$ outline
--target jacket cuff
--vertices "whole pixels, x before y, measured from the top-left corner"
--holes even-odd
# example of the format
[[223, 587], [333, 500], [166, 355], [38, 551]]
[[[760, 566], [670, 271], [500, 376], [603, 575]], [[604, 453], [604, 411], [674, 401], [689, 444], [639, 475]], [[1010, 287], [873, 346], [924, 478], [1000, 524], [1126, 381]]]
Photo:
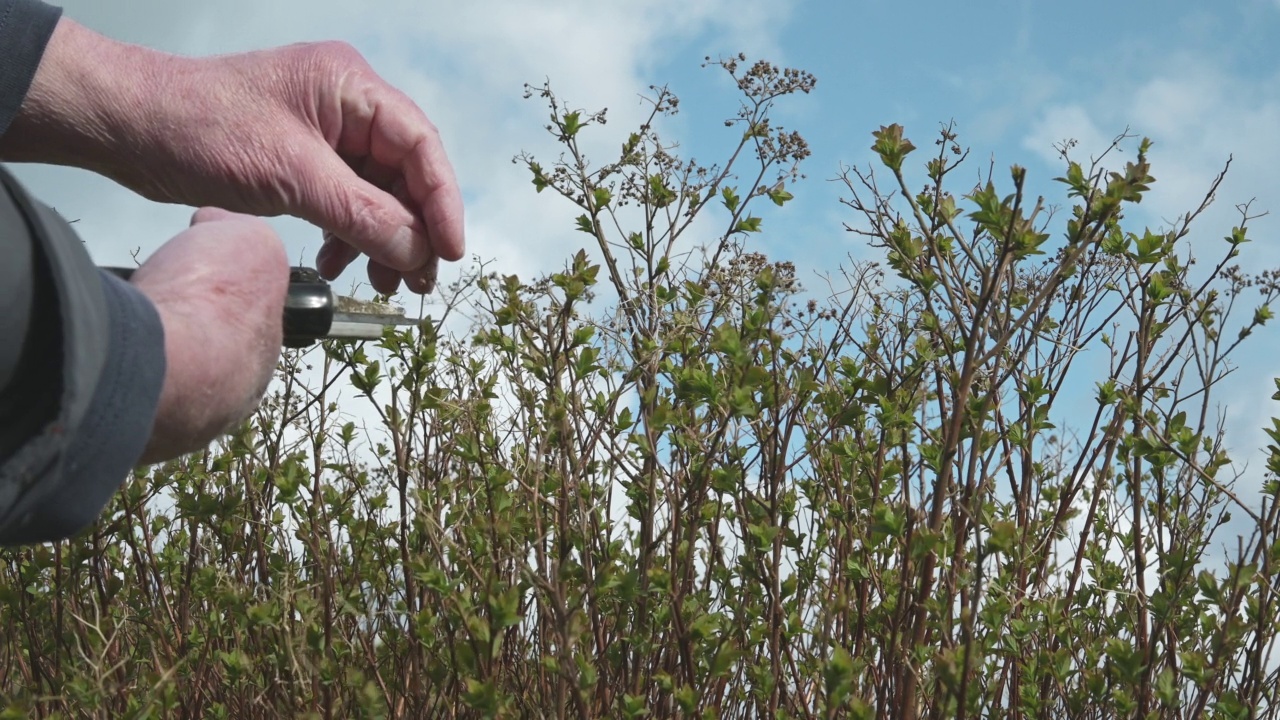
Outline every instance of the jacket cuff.
[[0, 136], [6, 132], [24, 101], [54, 29], [62, 13], [62, 9], [36, 0], [0, 0], [0, 48], [4, 48], [0, 60]]
[[127, 282], [105, 272], [100, 274], [105, 313], [110, 330], [106, 355], [97, 384], [80, 426], [72, 433], [58, 472], [49, 475], [46, 488], [30, 492], [6, 525], [0, 542], [27, 544], [59, 540], [71, 536], [93, 523], [131, 472], [145, 448], [151, 434], [165, 374], [164, 335], [160, 317], [148, 298]]

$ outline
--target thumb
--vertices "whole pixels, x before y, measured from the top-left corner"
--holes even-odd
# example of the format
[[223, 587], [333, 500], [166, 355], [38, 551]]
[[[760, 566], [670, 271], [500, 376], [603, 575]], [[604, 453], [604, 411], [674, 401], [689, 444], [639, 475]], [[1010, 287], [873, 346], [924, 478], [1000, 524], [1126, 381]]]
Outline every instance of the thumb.
[[245, 215], [239, 214], [217, 207], [206, 206], [197, 209], [192, 216], [189, 226], [193, 226], [202, 223], [249, 217]]
[[216, 209], [200, 209], [193, 218], [193, 225], [162, 246], [133, 274], [132, 282], [151, 299], [161, 318], [165, 336], [166, 373], [157, 415], [143, 461], [156, 462], [200, 449], [253, 413], [271, 379], [281, 348], [283, 305], [288, 283], [288, 260], [282, 244], [269, 225], [261, 220]]

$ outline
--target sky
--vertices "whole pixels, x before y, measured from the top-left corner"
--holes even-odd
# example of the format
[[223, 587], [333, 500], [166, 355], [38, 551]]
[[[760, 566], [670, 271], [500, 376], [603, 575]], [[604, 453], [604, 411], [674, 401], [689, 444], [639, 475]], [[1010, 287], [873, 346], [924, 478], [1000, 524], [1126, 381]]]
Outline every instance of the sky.
[[[234, 52], [310, 40], [337, 39], [352, 43], [384, 77], [414, 98], [438, 126], [462, 184], [467, 210], [468, 254], [526, 278], [561, 266], [586, 238], [573, 229], [574, 208], [533, 191], [527, 171], [511, 159], [524, 150], [551, 160], [557, 149], [544, 130], [546, 107], [522, 98], [523, 84], [549, 82], [570, 106], [609, 109], [610, 123], [598, 137], [599, 147], [614, 148], [646, 110], [639, 99], [651, 84], [668, 85], [682, 98], [682, 111], [665, 130], [690, 155], [711, 160], [734, 136], [722, 121], [736, 111], [736, 95], [723, 73], [702, 67], [703, 58], [739, 53], [815, 73], [816, 92], [779, 105], [776, 118], [806, 136], [813, 150], [791, 204], [767, 214], [757, 249], [797, 264], [802, 278], [868, 251], [841, 226], [854, 220], [834, 179], [843, 165], [867, 164], [872, 130], [896, 121], [920, 147], [929, 147], [940, 124], [954, 121], [963, 145], [972, 149], [972, 170], [1027, 166], [1033, 191], [1066, 202], [1052, 178], [1063, 171], [1053, 145], [1069, 138], [1080, 141], [1076, 156], [1087, 159], [1126, 129], [1153, 139], [1154, 189], [1131, 220], [1158, 229], [1196, 205], [1230, 156], [1233, 169], [1191, 240], [1211, 258], [1238, 217], [1234, 206], [1252, 200], [1254, 211], [1280, 211], [1280, 24], [1280, 0], [1220, 2], [958, 2], [795, 0], [472, 0], [448, 3], [423, 0], [206, 0], [194, 4], [165, 0], [64, 0], [65, 15], [111, 37], [185, 55]], [[132, 252], [145, 256], [186, 225], [191, 209], [150, 203], [98, 176], [73, 169], [25, 166], [15, 172], [44, 200], [72, 220], [100, 264], [127, 262]], [[1273, 349], [1280, 340], [1273, 328], [1260, 334], [1222, 398], [1243, 451], [1252, 453], [1265, 441], [1257, 428], [1272, 414]], [[1280, 265], [1275, 216], [1251, 222], [1254, 240], [1242, 260], [1253, 267]], [[321, 234], [298, 220], [274, 219], [294, 261], [311, 262]], [[358, 264], [338, 285], [360, 281]], [[460, 272], [455, 265], [441, 272], [445, 282]]]

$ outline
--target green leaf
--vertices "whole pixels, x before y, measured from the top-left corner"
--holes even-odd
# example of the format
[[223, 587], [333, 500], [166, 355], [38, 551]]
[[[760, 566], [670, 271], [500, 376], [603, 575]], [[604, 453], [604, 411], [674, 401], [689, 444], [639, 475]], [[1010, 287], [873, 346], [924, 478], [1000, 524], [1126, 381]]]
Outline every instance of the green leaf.
[[1008, 552], [1013, 548], [1018, 535], [1018, 528], [1015, 523], [1001, 520], [991, 523], [987, 540], [987, 548], [989, 552]]
[[1091, 189], [1090, 185], [1084, 176], [1082, 166], [1075, 162], [1070, 162], [1066, 176], [1055, 178], [1055, 181], [1061, 182], [1066, 184], [1071, 188], [1068, 194], [1069, 197], [1085, 197], [1090, 194]]
[[889, 505], [880, 503], [872, 511], [872, 520], [871, 529], [873, 537], [877, 535], [892, 538], [900, 538], [905, 526], [905, 520], [904, 516], [894, 511]]
[[530, 162], [528, 166], [533, 175], [533, 182], [536, 192], [541, 193], [545, 188], [549, 186], [549, 182], [545, 176], [541, 167], [537, 162]]
[[1149, 264], [1157, 262], [1163, 258], [1166, 241], [1165, 236], [1156, 234], [1146, 231], [1142, 237], [1137, 239], [1136, 246], [1136, 261], [1142, 264]]
[[677, 703], [683, 712], [690, 715], [696, 711], [697, 699], [694, 689], [689, 686], [685, 685], [676, 689], [674, 693], [674, 697]]
[[741, 651], [731, 643], [727, 643], [719, 648], [714, 657], [710, 667], [710, 677], [715, 678], [728, 677], [731, 673], [735, 664], [742, 655]]
[[1270, 309], [1269, 305], [1264, 304], [1255, 309], [1255, 312], [1253, 318], [1253, 324], [1261, 326], [1274, 317], [1273, 311]]
[[576, 136], [582, 126], [580, 112], [566, 113], [561, 123], [561, 127], [564, 137], [569, 138]]
[[663, 208], [670, 204], [677, 196], [675, 192], [669, 187], [666, 184], [663, 177], [657, 174], [649, 176], [647, 183], [649, 191], [649, 196], [648, 201], [654, 208]]
[[726, 186], [721, 190], [721, 195], [725, 206], [731, 213], [736, 212], [740, 202], [740, 198], [736, 193], [733, 188]]
[[501, 630], [516, 625], [521, 620], [522, 616], [519, 611], [521, 596], [518, 587], [511, 587], [501, 593], [494, 595], [489, 598], [491, 617], [491, 624], [495, 630]]
[[623, 696], [622, 702], [624, 717], [629, 718], [640, 718], [649, 716], [650, 712], [646, 706], [646, 697], [639, 695], [628, 695]]
[[623, 144], [621, 154], [623, 161], [628, 160], [633, 152], [636, 150], [641, 140], [641, 135], [638, 133], [631, 133], [627, 141]]
[[609, 189], [604, 187], [596, 187], [593, 191], [593, 198], [596, 210], [607, 207], [611, 201], [612, 195]]
[[872, 133], [875, 140], [872, 148], [880, 157], [885, 166], [895, 171], [900, 171], [905, 157], [916, 148], [909, 140], [903, 137], [903, 127], [897, 124], [882, 127]]
[[1232, 228], [1230, 235], [1224, 238], [1229, 244], [1235, 247], [1245, 243], [1250, 242], [1245, 228], [1237, 226]]
[[781, 184], [778, 187], [768, 193], [769, 198], [778, 206], [780, 207], [795, 197], [792, 194], [786, 191]]
[[572, 348], [589, 343], [595, 335], [596, 328], [590, 326], [583, 326], [574, 331], [572, 342]]
[[1152, 273], [1144, 287], [1146, 294], [1153, 302], [1160, 303], [1169, 298], [1173, 293], [1167, 282], [1168, 273], [1164, 271]]
[[1099, 405], [1106, 406], [1115, 403], [1119, 398], [1116, 382], [1114, 378], [1110, 378], [1104, 382], [1097, 383], [1098, 392], [1097, 393], [1097, 400]]
[[852, 658], [843, 646], [836, 646], [832, 651], [823, 670], [828, 710], [842, 707], [851, 695], [856, 677]]
[[1220, 599], [1220, 591], [1216, 577], [1207, 570], [1201, 570], [1197, 576], [1197, 584], [1201, 594], [1207, 600], [1216, 604]]

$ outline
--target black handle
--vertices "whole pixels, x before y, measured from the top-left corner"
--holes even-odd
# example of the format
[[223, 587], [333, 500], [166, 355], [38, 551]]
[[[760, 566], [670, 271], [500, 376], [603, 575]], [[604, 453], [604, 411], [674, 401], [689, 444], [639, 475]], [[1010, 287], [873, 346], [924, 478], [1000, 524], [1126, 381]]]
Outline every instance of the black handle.
[[[284, 346], [292, 348], [306, 347], [327, 336], [331, 327], [335, 310], [335, 300], [330, 286], [321, 278], [315, 269], [303, 267], [291, 267], [289, 285], [283, 313]], [[102, 267], [103, 270], [110, 272], [127, 281], [132, 277], [135, 268], [119, 267]]]
[[329, 334], [335, 311], [335, 300], [329, 285], [321, 278], [315, 269], [294, 266], [290, 271], [290, 281], [285, 303], [283, 321], [285, 347], [298, 348], [308, 346]]

